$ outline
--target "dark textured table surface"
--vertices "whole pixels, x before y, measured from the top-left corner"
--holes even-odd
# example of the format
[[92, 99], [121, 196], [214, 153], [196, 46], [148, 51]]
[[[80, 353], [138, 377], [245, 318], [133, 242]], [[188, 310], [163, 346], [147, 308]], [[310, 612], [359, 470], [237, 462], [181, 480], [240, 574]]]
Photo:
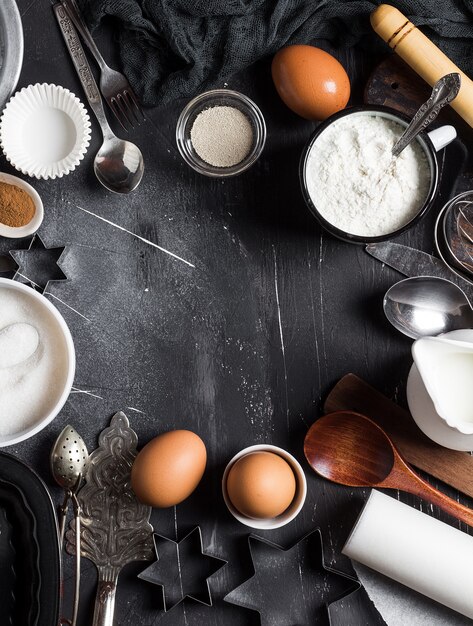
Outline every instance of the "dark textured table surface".
[[[168, 429], [188, 428], [200, 434], [208, 448], [208, 464], [204, 479], [192, 496], [175, 509], [153, 511], [152, 520], [156, 532], [171, 539], [182, 539], [195, 525], [201, 525], [204, 550], [229, 562], [209, 580], [215, 606], [209, 608], [188, 600], [168, 613], [163, 613], [159, 588], [136, 578], [146, 563], [129, 565], [120, 576], [115, 621], [117, 625], [149, 626], [153, 624], [226, 625], [259, 623], [256, 613], [224, 603], [223, 597], [252, 573], [245, 528], [229, 515], [222, 500], [220, 482], [225, 463], [244, 446], [267, 442], [286, 448], [299, 459], [307, 473], [308, 497], [302, 513], [285, 528], [258, 534], [287, 547], [317, 526], [323, 531], [326, 563], [346, 573], [353, 573], [351, 563], [339, 553], [367, 494], [329, 484], [313, 475], [303, 457], [302, 444], [307, 429], [319, 414], [324, 396], [341, 376], [353, 371], [389, 396], [404, 403], [404, 387], [410, 363], [410, 341], [395, 332], [382, 317], [382, 294], [401, 276], [368, 257], [362, 247], [342, 243], [324, 234], [308, 213], [298, 187], [298, 160], [303, 146], [315, 125], [293, 115], [279, 100], [270, 80], [270, 62], [266, 59], [227, 84], [249, 95], [261, 108], [267, 120], [268, 138], [263, 156], [251, 170], [237, 178], [219, 181], [197, 175], [181, 160], [173, 140], [177, 116], [184, 103], [147, 112], [148, 122], [129, 136], [141, 147], [147, 167], [139, 190], [123, 197], [107, 193], [96, 181], [91, 164], [102, 138], [94, 119], [92, 143], [81, 166], [72, 174], [56, 181], [32, 181], [44, 200], [45, 218], [39, 233], [47, 247], [66, 246], [61, 266], [69, 281], [49, 283], [45, 294], [60, 310], [72, 332], [78, 358], [73, 392], [59, 416], [34, 438], [5, 450], [29, 462], [46, 481], [56, 503], [62, 496], [49, 475], [48, 459], [51, 446], [63, 426], [70, 421], [83, 436], [90, 450], [97, 446], [97, 436], [117, 410], [125, 411], [142, 444]], [[18, 0], [25, 33], [25, 59], [19, 87], [40, 81], [64, 85], [85, 100], [52, 13], [49, 0]], [[431, 215], [399, 241], [434, 252], [432, 228], [436, 213], [456, 185], [460, 191], [468, 186], [467, 176], [455, 183], [455, 148], [448, 148], [440, 160], [445, 169], [441, 194]], [[331, 607], [333, 625], [383, 624], [363, 589]], [[361, 103], [363, 85], [376, 59], [361, 50], [334, 51], [347, 68], [353, 83], [352, 103]], [[91, 624], [96, 582], [95, 566], [84, 560], [79, 624]], [[302, 578], [286, 578], [287, 606], [298, 593]], [[70, 587], [74, 559], [65, 556], [65, 585]], [[1, 241], [0, 252], [23, 247], [25, 242]], [[113, 58], [109, 37], [97, 39], [108, 58]], [[405, 496], [404, 500], [419, 508], [421, 502]], [[177, 259], [152, 245], [149, 241], [181, 258]], [[2, 156], [2, 170], [13, 172]]]

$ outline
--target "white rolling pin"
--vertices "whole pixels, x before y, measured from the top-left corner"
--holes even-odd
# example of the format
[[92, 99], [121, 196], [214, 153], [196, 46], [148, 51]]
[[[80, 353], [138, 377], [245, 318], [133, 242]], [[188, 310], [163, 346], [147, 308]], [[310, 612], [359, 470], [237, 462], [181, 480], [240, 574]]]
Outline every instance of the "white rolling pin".
[[473, 537], [396, 500], [373, 489], [342, 551], [347, 556], [468, 617], [473, 619]]
[[452, 101], [451, 105], [468, 124], [473, 127], [473, 82], [432, 42], [396, 8], [386, 4], [381, 4], [371, 14], [371, 24], [376, 33], [418, 74], [432, 87], [442, 76], [457, 71], [461, 76], [461, 87], [458, 96]]

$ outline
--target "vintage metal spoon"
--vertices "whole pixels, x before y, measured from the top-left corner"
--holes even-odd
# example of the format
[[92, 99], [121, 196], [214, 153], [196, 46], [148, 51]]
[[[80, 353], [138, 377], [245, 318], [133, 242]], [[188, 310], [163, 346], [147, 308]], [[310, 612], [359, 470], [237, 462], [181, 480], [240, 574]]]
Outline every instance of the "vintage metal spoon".
[[386, 293], [383, 300], [383, 306], [386, 317], [397, 330], [411, 338], [416, 339], [426, 336], [434, 336], [454, 330], [469, 328], [473, 328], [473, 312], [467, 297], [462, 290], [451, 281], [435, 277], [425, 276], [405, 279], [394, 284]]
[[443, 107], [451, 102], [458, 94], [461, 84], [461, 76], [457, 73], [453, 73], [443, 76], [434, 86], [430, 98], [420, 107], [403, 133], [392, 149], [393, 156], [398, 157], [405, 148], [412, 142], [415, 137], [433, 122]]
[[69, 507], [69, 502], [72, 501], [74, 511], [75, 527], [76, 565], [75, 585], [73, 605], [73, 616], [71, 621], [62, 619], [61, 623], [75, 625], [77, 620], [80, 584], [80, 517], [81, 509], [77, 496], [88, 461], [89, 455], [83, 439], [71, 425], [67, 425], [59, 435], [51, 452], [50, 459], [51, 472], [55, 480], [65, 490], [65, 498], [59, 509], [59, 542], [62, 550], [67, 512]]
[[95, 158], [94, 165], [94, 171], [97, 178], [104, 187], [113, 192], [120, 193], [128, 193], [134, 190], [140, 183], [144, 172], [144, 161], [140, 150], [135, 144], [118, 138], [111, 129], [108, 123], [100, 94], [75, 28], [62, 5], [58, 4], [53, 7], [68, 49], [88, 100], [90, 107], [96, 116], [102, 131], [104, 141]]
[[397, 489], [416, 495], [432, 503], [451, 515], [473, 527], [473, 511], [450, 498], [433, 487], [414, 472], [401, 455], [386, 433], [375, 423], [365, 416], [349, 411], [340, 411], [322, 417], [315, 422], [307, 433], [304, 444], [304, 452], [309, 463], [316, 473], [333, 482], [352, 487], [371, 487]]

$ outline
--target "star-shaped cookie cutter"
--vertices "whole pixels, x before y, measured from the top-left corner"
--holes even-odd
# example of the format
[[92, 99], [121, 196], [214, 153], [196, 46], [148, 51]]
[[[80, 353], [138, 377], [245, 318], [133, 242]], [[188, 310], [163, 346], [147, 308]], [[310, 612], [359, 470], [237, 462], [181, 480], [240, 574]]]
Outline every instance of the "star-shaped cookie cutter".
[[[46, 291], [49, 283], [54, 282], [68, 280], [67, 276], [61, 268], [62, 258], [66, 250], [65, 246], [47, 248], [39, 235], [34, 234], [27, 248], [20, 248], [8, 251], [10, 256], [16, 265], [14, 272], [13, 279], [23, 283], [28, 284], [34, 289], [42, 293]], [[38, 275], [29, 271], [27, 262], [30, 255], [34, 255], [35, 252], [44, 257], [49, 257], [45, 263], [43, 260], [43, 267], [36, 268]]]
[[[175, 541], [156, 533], [153, 535], [157, 560], [139, 574], [138, 578], [162, 587], [162, 605], [165, 612], [169, 611], [179, 604], [186, 598], [190, 599], [207, 606], [212, 606], [209, 578], [226, 565], [227, 561], [209, 554], [203, 550], [201, 527], [193, 528], [181, 541]], [[216, 566], [207, 569], [208, 573], [205, 577], [206, 586], [203, 590], [196, 587], [202, 582], [202, 573], [196, 576], [193, 572], [189, 572], [189, 562], [185, 555], [185, 548], [198, 538], [198, 548], [200, 567], [204, 559], [208, 562], [214, 561]], [[175, 555], [174, 566], [174, 571], [171, 571], [171, 559], [173, 550]]]
[[[260, 584], [259, 577], [258, 560], [255, 556], [255, 549], [257, 545], [266, 547], [268, 552], [273, 551], [278, 551], [282, 560], [290, 556], [292, 551], [298, 552], [302, 545], [306, 542], [306, 553], [314, 557], [314, 552], [307, 552], [307, 546], [312, 545], [315, 541], [317, 553], [315, 556], [318, 567], [321, 571], [326, 573], [325, 579], [332, 576], [347, 583], [347, 588], [329, 601], [325, 601], [320, 604], [319, 610], [325, 606], [326, 612], [326, 624], [331, 625], [330, 605], [352, 594], [361, 588], [361, 584], [358, 579], [325, 564], [322, 533], [320, 528], [316, 528], [286, 548], [253, 534], [248, 535], [248, 545], [253, 567], [253, 575], [248, 578], [224, 597], [224, 601], [255, 611], [259, 614], [261, 624], [269, 626], [293, 626], [302, 624], [298, 616], [294, 622], [292, 617], [279, 611], [274, 601], [286, 604], [278, 593], [274, 572], [280, 573], [286, 582], [288, 570], [278, 566], [276, 556], [268, 555], [265, 561], [266, 567], [273, 567], [271, 585]], [[298, 554], [298, 575], [301, 581], [301, 588], [303, 583], [303, 574], [302, 569], [304, 565], [303, 558]], [[253, 596], [259, 596], [256, 601], [252, 600], [252, 586], [257, 588]], [[272, 607], [273, 612], [268, 618], [268, 605]], [[248, 599], [241, 598], [242, 590]], [[324, 592], [327, 586], [325, 580], [323, 586]], [[307, 605], [307, 597], [304, 597], [304, 604]], [[312, 616], [310, 624], [315, 623]], [[268, 598], [264, 596], [272, 596]]]

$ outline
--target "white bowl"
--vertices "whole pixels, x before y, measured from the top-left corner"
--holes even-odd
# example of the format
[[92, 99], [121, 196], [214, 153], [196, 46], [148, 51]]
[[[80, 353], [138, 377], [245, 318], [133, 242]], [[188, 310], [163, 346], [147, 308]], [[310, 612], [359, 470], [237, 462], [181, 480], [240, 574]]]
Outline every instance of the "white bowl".
[[26, 225], [19, 227], [13, 227], [0, 223], [0, 236], [11, 238], [21, 238], [31, 235], [37, 231], [43, 220], [44, 213], [42, 200], [37, 192], [30, 184], [15, 176], [0, 172], [0, 182], [7, 183], [18, 187], [30, 195], [33, 200], [35, 207], [35, 213], [31, 221]]
[[0, 447], [16, 444], [31, 437], [40, 431], [50, 423], [57, 415], [65, 403], [72, 387], [75, 371], [75, 350], [71, 334], [64, 319], [57, 309], [51, 303], [48, 299], [28, 286], [10, 279], [0, 278], [0, 303], [2, 290], [6, 289], [20, 292], [41, 306], [44, 312], [52, 318], [59, 334], [63, 341], [65, 348], [65, 353], [67, 364], [67, 370], [63, 387], [58, 393], [58, 397], [54, 404], [46, 414], [42, 416], [27, 428], [19, 428], [18, 430], [7, 435], [0, 435]]
[[[411, 368], [408, 378], [406, 393], [409, 409], [415, 422], [425, 435], [438, 444], [450, 449], [461, 451], [473, 451], [473, 434], [466, 434], [461, 432], [456, 428], [449, 426], [445, 420], [437, 413], [433, 401], [428, 392], [417, 367], [415, 362]], [[461, 342], [473, 342], [473, 329], [451, 331], [442, 335], [442, 337]]]
[[56, 85], [43, 83], [28, 86], [15, 94], [6, 105], [0, 120], [0, 144], [8, 161], [23, 174], [40, 179], [53, 179], [67, 174], [74, 170], [83, 158], [90, 142], [90, 119], [86, 109], [79, 99], [67, 89]]
[[[307, 493], [307, 486], [305, 474], [300, 464], [290, 453], [279, 447], [267, 444], [253, 445], [242, 450], [233, 457], [226, 467], [223, 475], [222, 484], [223, 497], [226, 505], [231, 514], [241, 523], [252, 528], [268, 530], [278, 528], [287, 524], [295, 518], [303, 507]], [[280, 456], [290, 465], [294, 473], [296, 481], [296, 491], [295, 496], [290, 506], [281, 514], [275, 518], [259, 519], [251, 518], [243, 515], [234, 507], [228, 495], [227, 486], [227, 478], [230, 470], [237, 460], [250, 453], [261, 451], [271, 452]]]

